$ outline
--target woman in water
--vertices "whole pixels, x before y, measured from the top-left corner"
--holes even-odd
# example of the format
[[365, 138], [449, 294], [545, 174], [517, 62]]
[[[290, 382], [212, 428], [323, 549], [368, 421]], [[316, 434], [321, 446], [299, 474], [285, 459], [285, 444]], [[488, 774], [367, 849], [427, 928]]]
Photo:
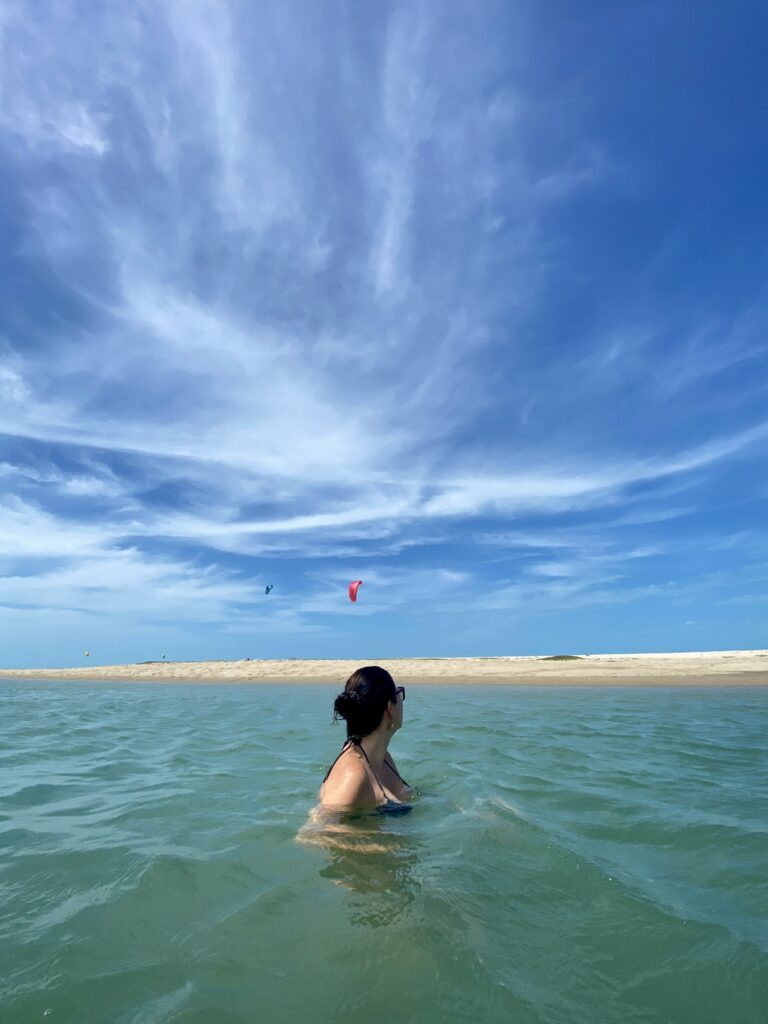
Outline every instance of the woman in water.
[[377, 808], [392, 811], [405, 810], [410, 792], [408, 785], [400, 775], [387, 749], [395, 733], [403, 724], [404, 687], [396, 686], [390, 674], [378, 665], [359, 668], [350, 676], [334, 704], [334, 718], [346, 720], [347, 739], [324, 779], [320, 792], [321, 806], [334, 809]]

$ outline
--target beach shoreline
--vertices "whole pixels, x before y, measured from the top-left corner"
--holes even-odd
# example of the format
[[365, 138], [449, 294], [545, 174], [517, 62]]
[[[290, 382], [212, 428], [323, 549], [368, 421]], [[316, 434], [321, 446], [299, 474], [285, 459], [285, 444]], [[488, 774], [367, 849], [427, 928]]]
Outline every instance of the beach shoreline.
[[178, 662], [163, 661], [132, 664], [54, 668], [0, 669], [0, 679], [33, 679], [225, 684], [230, 683], [257, 684], [316, 683], [341, 684], [360, 664], [382, 664], [402, 684], [574, 686], [768, 686], [768, 650], [747, 651], [691, 652], [667, 654], [606, 654], [573, 656], [565, 660], [550, 656], [451, 658], [290, 659]]

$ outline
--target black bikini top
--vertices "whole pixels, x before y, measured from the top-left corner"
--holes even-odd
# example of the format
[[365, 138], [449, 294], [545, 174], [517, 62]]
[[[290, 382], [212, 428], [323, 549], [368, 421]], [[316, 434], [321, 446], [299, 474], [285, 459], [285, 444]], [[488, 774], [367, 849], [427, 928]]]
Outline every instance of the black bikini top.
[[[362, 736], [349, 736], [343, 745], [339, 754], [330, 767], [323, 780], [323, 784], [326, 782], [336, 764], [341, 757], [350, 747], [355, 746], [363, 756], [380, 788], [386, 802], [386, 806], [401, 806], [392, 802], [387, 795], [383, 785], [377, 775], [361, 743]], [[408, 783], [404, 780], [397, 770], [392, 761], [385, 754], [385, 763], [395, 774], [400, 781], [408, 788]]]

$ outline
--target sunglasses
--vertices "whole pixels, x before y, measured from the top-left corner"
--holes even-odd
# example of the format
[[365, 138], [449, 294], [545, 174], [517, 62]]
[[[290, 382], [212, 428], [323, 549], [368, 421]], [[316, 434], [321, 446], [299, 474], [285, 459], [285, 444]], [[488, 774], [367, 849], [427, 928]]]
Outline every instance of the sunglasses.
[[396, 686], [396, 698], [399, 696], [403, 702], [405, 699], [405, 686]]

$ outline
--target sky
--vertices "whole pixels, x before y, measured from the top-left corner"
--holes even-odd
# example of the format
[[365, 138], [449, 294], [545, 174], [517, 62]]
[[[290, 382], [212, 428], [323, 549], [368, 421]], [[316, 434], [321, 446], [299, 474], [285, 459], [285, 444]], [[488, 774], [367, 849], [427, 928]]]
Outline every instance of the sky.
[[[202, 658], [462, 656], [768, 648], [768, 327], [766, 200], [768, 77], [763, 66], [768, 13], [763, 3], [633, 2], [359, 2], [180, 0], [128, 3], [9, 0], [0, 16], [0, 664], [16, 667], [89, 664]], [[347, 598], [347, 583], [364, 580], [357, 605]]]

